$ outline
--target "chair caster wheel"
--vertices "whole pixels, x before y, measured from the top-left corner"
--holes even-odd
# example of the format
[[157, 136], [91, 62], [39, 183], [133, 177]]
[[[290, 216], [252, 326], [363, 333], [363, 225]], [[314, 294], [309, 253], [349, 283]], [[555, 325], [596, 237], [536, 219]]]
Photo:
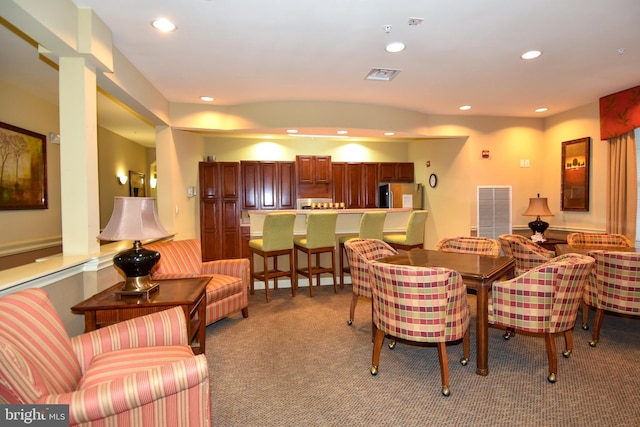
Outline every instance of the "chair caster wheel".
[[371, 365], [370, 372], [372, 376], [376, 376], [378, 372], [378, 366], [373, 365], [372, 367]]
[[396, 346], [396, 341], [391, 341], [388, 345], [389, 349], [393, 350]]
[[597, 341], [592, 340], [588, 342], [590, 343], [589, 344], [590, 346], [595, 348], [597, 344]]
[[503, 335], [504, 340], [508, 340], [512, 337], [512, 333], [510, 331], [506, 331]]
[[464, 357], [460, 359], [460, 362], [462, 366], [466, 366], [468, 365], [469, 359]]
[[351, 319], [349, 320], [347, 321], [349, 322], [347, 322], [349, 326], [351, 326], [353, 322], [353, 320]]
[[547, 378], [548, 382], [553, 383], [555, 383], [557, 381], [557, 377], [556, 373], [550, 373], [548, 377]]
[[566, 350], [562, 352], [563, 357], [568, 358], [569, 358], [572, 353], [572, 350]]
[[589, 325], [587, 324], [583, 324], [582, 327], [583, 330], [589, 330]]
[[450, 390], [448, 386], [442, 386], [442, 395], [446, 397], [450, 396]]

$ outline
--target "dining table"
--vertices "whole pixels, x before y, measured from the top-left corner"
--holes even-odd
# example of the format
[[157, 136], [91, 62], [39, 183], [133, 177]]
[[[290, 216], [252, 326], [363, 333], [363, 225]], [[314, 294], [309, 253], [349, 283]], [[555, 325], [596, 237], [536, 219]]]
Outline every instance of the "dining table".
[[561, 255], [569, 253], [577, 253], [583, 255], [588, 255], [589, 252], [595, 250], [615, 251], [624, 252], [638, 252], [637, 248], [633, 247], [612, 246], [592, 245], [578, 245], [560, 244], [555, 245], [556, 254]]
[[488, 295], [494, 281], [512, 278], [515, 270], [515, 262], [514, 257], [482, 255], [468, 253], [448, 252], [418, 248], [379, 259], [376, 261], [390, 264], [426, 267], [442, 267], [457, 271], [462, 277], [468, 291], [470, 289], [476, 292], [476, 333], [477, 353], [476, 374], [484, 376], [488, 375]]

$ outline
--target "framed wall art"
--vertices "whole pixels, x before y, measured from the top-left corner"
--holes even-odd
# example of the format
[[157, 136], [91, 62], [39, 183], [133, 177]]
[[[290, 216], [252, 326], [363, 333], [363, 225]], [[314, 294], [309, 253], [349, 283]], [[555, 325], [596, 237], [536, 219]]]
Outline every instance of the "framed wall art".
[[590, 137], [584, 138], [562, 142], [561, 196], [561, 211], [589, 211], [589, 169]]
[[130, 169], [129, 174], [129, 193], [130, 197], [145, 197], [145, 174], [141, 172], [131, 171]]
[[48, 209], [46, 154], [46, 139], [45, 135], [40, 134], [4, 123], [0, 122], [0, 210], [19, 210]]

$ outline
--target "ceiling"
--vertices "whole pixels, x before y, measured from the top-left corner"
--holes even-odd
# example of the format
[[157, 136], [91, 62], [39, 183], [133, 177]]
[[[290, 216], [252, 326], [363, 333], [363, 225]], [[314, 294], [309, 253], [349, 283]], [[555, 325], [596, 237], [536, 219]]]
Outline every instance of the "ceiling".
[[[640, 84], [640, 2], [636, 0], [460, 0], [456, 1], [376, 0], [109, 0], [73, 0], [78, 7], [91, 7], [113, 32], [113, 43], [171, 103], [202, 103], [200, 95], [214, 96], [213, 105], [232, 105], [272, 101], [325, 101], [362, 103], [396, 107], [436, 115], [544, 117], [597, 101], [600, 97]], [[402, 70], [392, 81], [371, 81], [364, 78], [373, 67]], [[162, 35], [150, 26], [151, 19], [166, 17], [178, 26], [177, 31]], [[386, 42], [403, 41], [407, 49], [395, 55], [384, 51]], [[541, 57], [526, 62], [519, 55], [533, 48], [542, 51]], [[0, 55], [5, 56], [5, 35], [2, 29]], [[121, 111], [116, 105], [98, 107], [103, 116], [109, 108]], [[411, 18], [422, 18], [420, 25], [409, 25]], [[537, 107], [548, 107], [547, 113], [534, 113]], [[469, 111], [459, 111], [460, 105], [472, 105]], [[307, 129], [300, 132], [319, 132], [323, 129]], [[250, 130], [263, 133], [268, 129]]]

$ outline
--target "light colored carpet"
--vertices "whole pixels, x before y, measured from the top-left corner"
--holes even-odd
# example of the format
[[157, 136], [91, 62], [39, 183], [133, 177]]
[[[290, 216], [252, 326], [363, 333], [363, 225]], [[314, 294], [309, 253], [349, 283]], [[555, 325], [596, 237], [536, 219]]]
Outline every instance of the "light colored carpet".
[[[462, 344], [448, 346], [451, 397], [442, 397], [441, 392], [437, 347], [421, 347], [398, 344], [394, 351], [383, 346], [378, 376], [369, 374], [372, 347], [370, 300], [360, 298], [353, 326], [347, 326], [351, 289], [348, 285], [335, 295], [331, 286], [315, 287], [315, 298], [309, 298], [308, 288], [301, 288], [294, 299], [287, 288], [273, 292], [271, 304], [265, 302], [264, 291], [257, 291], [250, 299], [249, 318], [245, 319], [238, 313], [207, 327], [207, 350], [212, 386], [212, 425], [217, 426], [496, 426], [592, 426], [597, 425], [640, 426], [640, 320], [606, 315], [598, 348], [588, 346], [591, 331], [574, 330], [574, 352], [568, 360], [559, 355], [558, 383], [547, 383], [547, 361], [543, 338], [518, 334], [509, 341], [503, 340], [501, 329], [489, 328], [489, 376], [475, 375], [475, 315], [471, 325], [471, 362], [465, 368], [457, 362], [462, 355]], [[559, 353], [565, 346], [560, 335], [556, 340]], [[474, 314], [475, 300], [470, 295], [469, 300]], [[591, 325], [595, 315], [590, 312]]]

